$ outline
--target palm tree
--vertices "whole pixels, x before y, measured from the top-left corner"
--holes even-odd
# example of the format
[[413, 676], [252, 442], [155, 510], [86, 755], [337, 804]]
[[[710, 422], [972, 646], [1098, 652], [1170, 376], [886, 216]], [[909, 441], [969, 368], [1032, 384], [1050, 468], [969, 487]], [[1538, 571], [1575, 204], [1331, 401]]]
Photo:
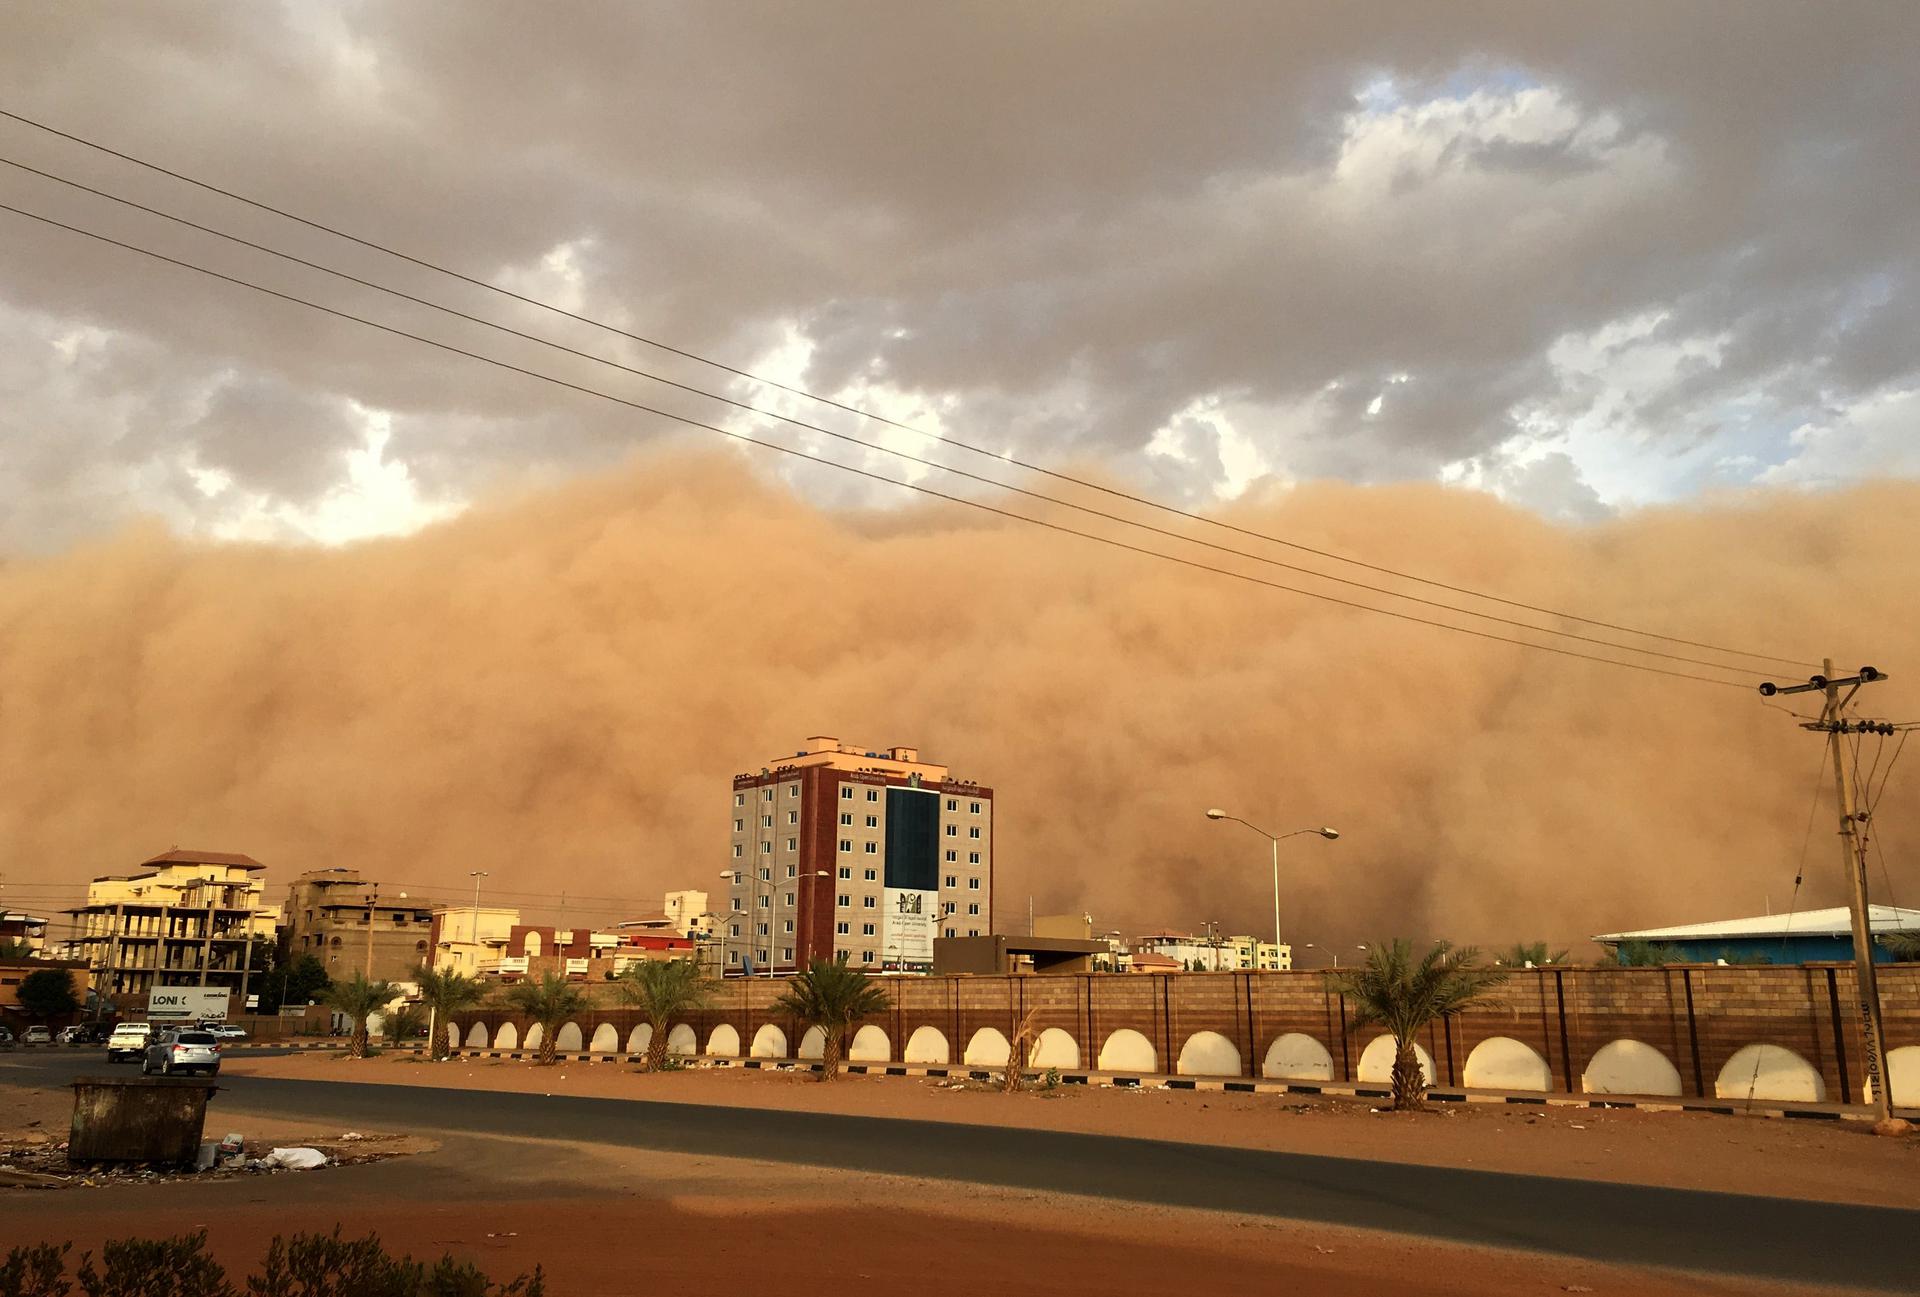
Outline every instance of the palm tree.
[[587, 997], [561, 973], [546, 972], [537, 980], [516, 983], [507, 989], [507, 999], [514, 1008], [532, 1019], [540, 1026], [542, 1035], [536, 1062], [541, 1065], [553, 1065], [557, 1051], [557, 1033], [560, 1026], [587, 1007]]
[[383, 1023], [390, 1044], [396, 1047], [408, 1045], [420, 1032], [427, 1022], [427, 1011], [416, 1003], [404, 1001], [388, 1010]]
[[476, 1004], [485, 997], [486, 988], [475, 979], [450, 969], [441, 972], [423, 964], [413, 972], [412, 979], [419, 988], [421, 1002], [428, 1007], [430, 1018], [430, 1058], [436, 1060], [447, 1058], [451, 1051], [446, 1039], [446, 1027], [457, 1013]]
[[1636, 967], [1654, 967], [1669, 964], [1686, 962], [1686, 954], [1679, 947], [1669, 944], [1658, 944], [1643, 938], [1630, 938], [1619, 943], [1615, 948], [1616, 957], [1621, 966]]
[[1517, 943], [1496, 956], [1495, 963], [1512, 968], [1523, 968], [1529, 966], [1545, 966], [1551, 964], [1564, 964], [1569, 953], [1565, 948], [1554, 952], [1543, 940], [1527, 943]]
[[1888, 950], [1892, 958], [1898, 962], [1920, 962], [1920, 931], [1886, 933], [1878, 938], [1878, 943]]
[[862, 971], [840, 960], [828, 961], [815, 960], [806, 972], [791, 979], [785, 992], [775, 1002], [772, 1007], [824, 1032], [822, 1081], [838, 1078], [847, 1034], [854, 1023], [890, 1008], [889, 994]]
[[651, 1033], [643, 1064], [645, 1071], [659, 1070], [666, 1060], [671, 1019], [707, 1005], [715, 990], [713, 982], [702, 974], [694, 960], [674, 959], [664, 961], [644, 960], [631, 964], [620, 973], [616, 983], [623, 998], [640, 1010], [651, 1022]]
[[350, 1018], [353, 1024], [349, 1042], [348, 1057], [365, 1058], [368, 1045], [368, 1019], [397, 997], [397, 988], [387, 981], [369, 981], [363, 972], [356, 971], [350, 980], [334, 983], [321, 992], [321, 1001]]
[[1378, 1024], [1386, 1027], [1395, 1039], [1396, 1051], [1392, 1074], [1393, 1106], [1397, 1111], [1424, 1107], [1426, 1084], [1416, 1047], [1417, 1034], [1430, 1023], [1469, 1008], [1509, 977], [1508, 970], [1478, 964], [1478, 951], [1470, 946], [1456, 950], [1449, 941], [1439, 941], [1416, 963], [1411, 941], [1398, 939], [1371, 943], [1365, 965], [1328, 975], [1328, 989], [1351, 1000], [1356, 1010], [1352, 1023], [1355, 1028]]

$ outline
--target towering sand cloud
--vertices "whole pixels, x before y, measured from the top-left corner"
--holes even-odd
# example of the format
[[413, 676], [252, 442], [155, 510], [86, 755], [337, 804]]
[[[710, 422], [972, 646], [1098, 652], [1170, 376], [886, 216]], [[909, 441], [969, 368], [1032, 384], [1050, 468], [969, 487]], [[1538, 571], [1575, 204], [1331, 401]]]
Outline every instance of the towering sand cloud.
[[[1331, 822], [1346, 836], [1285, 851], [1287, 930], [1296, 942], [1414, 931], [1491, 941], [1784, 907], [1807, 830], [1819, 745], [1754, 694], [1617, 670], [1428, 629], [1173, 566], [939, 504], [879, 515], [823, 512], [720, 457], [653, 457], [609, 475], [488, 505], [410, 538], [332, 550], [198, 544], [149, 526], [61, 555], [0, 565], [0, 859], [15, 897], [125, 866], [172, 843], [247, 851], [285, 873], [334, 863], [458, 899], [479, 867], [500, 891], [630, 897], [639, 910], [672, 886], [708, 886], [723, 862], [725, 780], [823, 731], [877, 744], [907, 742], [998, 789], [999, 923], [1023, 921], [1029, 892], [1041, 909], [1090, 909], [1100, 923], [1265, 926], [1265, 847], [1200, 815], [1212, 803], [1278, 827]], [[1897, 483], [1825, 495], [1764, 494], [1565, 529], [1476, 493], [1432, 487], [1314, 486], [1234, 506], [1233, 522], [1517, 598], [1733, 646], [1872, 663], [1894, 673], [1871, 702], [1879, 714], [1912, 717], [1920, 485]], [[1911, 858], [1920, 767], [1896, 772], [1879, 815], [1896, 891], [1920, 898]], [[1816, 822], [1802, 905], [1841, 899], [1830, 828]]]

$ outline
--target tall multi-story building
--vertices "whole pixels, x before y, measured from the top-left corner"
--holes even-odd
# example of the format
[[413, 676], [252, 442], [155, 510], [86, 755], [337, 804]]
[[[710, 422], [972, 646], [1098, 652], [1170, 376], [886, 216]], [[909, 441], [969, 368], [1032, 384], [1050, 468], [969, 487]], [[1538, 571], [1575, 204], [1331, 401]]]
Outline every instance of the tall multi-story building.
[[38, 957], [45, 953], [48, 919], [23, 912], [0, 909], [0, 949], [24, 947], [27, 954]]
[[66, 912], [74, 917], [75, 940], [102, 993], [143, 994], [157, 986], [225, 986], [245, 996], [256, 947], [273, 945], [278, 910], [263, 903], [265, 866], [245, 855], [176, 849], [146, 860], [138, 873], [97, 877], [89, 884], [86, 904]]
[[352, 869], [338, 867], [306, 871], [290, 882], [283, 910], [282, 944], [289, 959], [310, 953], [322, 963], [331, 977], [343, 979], [364, 971], [373, 980], [408, 982], [417, 966], [431, 963], [432, 916], [437, 903], [409, 898], [402, 892], [387, 893]]
[[867, 749], [815, 735], [805, 749], [732, 781], [730, 825], [723, 964], [729, 972], [792, 970], [814, 960], [844, 956], [851, 964], [876, 970], [928, 971], [934, 936], [978, 936], [992, 933], [993, 789], [951, 776], [947, 767], [923, 761], [914, 747]]

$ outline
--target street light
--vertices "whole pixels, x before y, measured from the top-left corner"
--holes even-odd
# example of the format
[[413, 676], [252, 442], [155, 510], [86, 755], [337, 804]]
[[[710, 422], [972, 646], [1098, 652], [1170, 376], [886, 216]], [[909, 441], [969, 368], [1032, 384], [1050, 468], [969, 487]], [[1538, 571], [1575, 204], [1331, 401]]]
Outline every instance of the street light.
[[1274, 912], [1274, 926], [1276, 953], [1281, 942], [1278, 846], [1282, 839], [1312, 833], [1331, 841], [1340, 838], [1340, 832], [1332, 827], [1304, 828], [1278, 835], [1273, 834], [1239, 817], [1218, 808], [1210, 808], [1205, 812], [1208, 819], [1218, 821], [1231, 821], [1240, 824], [1269, 839], [1272, 849]]
[[479, 954], [478, 915], [481, 881], [489, 876], [488, 871], [476, 870], [468, 873], [474, 880], [474, 899], [471, 920], [470, 939], [473, 945], [473, 958], [474, 976], [479, 974]]

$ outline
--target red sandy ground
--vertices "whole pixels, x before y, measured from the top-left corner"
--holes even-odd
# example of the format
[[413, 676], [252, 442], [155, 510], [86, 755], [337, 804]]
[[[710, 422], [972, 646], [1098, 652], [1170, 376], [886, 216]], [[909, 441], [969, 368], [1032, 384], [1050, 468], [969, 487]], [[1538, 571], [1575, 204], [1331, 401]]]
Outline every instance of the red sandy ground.
[[[543, 1264], [553, 1297], [652, 1291], [727, 1291], [748, 1283], [800, 1294], [877, 1290], [921, 1294], [1288, 1292], [1325, 1297], [1593, 1293], [1656, 1297], [1808, 1291], [1438, 1242], [1313, 1224], [848, 1172], [520, 1138], [448, 1135], [439, 1149], [374, 1165], [261, 1178], [0, 1193], [0, 1248], [48, 1238], [96, 1249], [103, 1239], [209, 1230], [212, 1248], [235, 1276], [255, 1265], [273, 1233], [342, 1227], [350, 1235], [376, 1231], [394, 1251], [470, 1257], [498, 1280]], [[1064, 1088], [1047, 1095], [955, 1090], [909, 1078], [846, 1078], [834, 1085], [734, 1069], [642, 1075], [619, 1063], [536, 1068], [526, 1064], [305, 1057], [228, 1060], [234, 1073], [626, 1097], [1054, 1128], [1304, 1151], [1913, 1205], [1920, 1140], [1880, 1141], [1850, 1124], [1576, 1110], [1442, 1109], [1454, 1116], [1389, 1116], [1349, 1103], [1302, 1105], [1281, 1097]], [[0, 1130], [63, 1130], [69, 1101], [64, 1092], [0, 1092]], [[245, 1119], [248, 1137], [299, 1143], [299, 1124]]]
[[358, 1061], [327, 1053], [228, 1061], [228, 1070], [243, 1074], [745, 1106], [1036, 1128], [1667, 1186], [1908, 1207], [1920, 1206], [1920, 1137], [1875, 1138], [1864, 1123], [1731, 1117], [1702, 1113], [1495, 1105], [1433, 1105], [1426, 1115], [1379, 1113], [1363, 1102], [1249, 1094], [1072, 1086], [1011, 1096], [983, 1087], [953, 1089], [919, 1078], [848, 1076], [824, 1085], [803, 1074], [714, 1067], [648, 1075], [620, 1062], [536, 1067], [523, 1061], [461, 1060], [435, 1064], [393, 1054]]

